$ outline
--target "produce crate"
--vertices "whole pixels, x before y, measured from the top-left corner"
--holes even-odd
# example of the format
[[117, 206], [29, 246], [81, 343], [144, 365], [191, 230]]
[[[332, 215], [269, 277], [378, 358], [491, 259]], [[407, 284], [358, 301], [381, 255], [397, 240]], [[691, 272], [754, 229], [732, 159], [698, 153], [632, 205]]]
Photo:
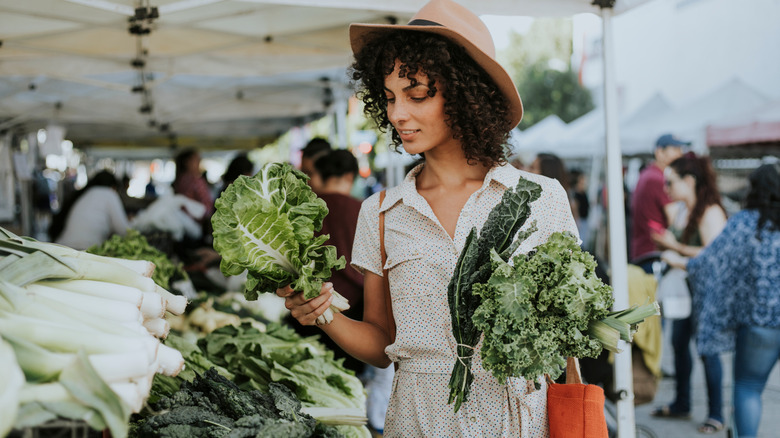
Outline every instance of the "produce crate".
[[42, 425], [21, 430], [13, 430], [8, 436], [8, 438], [102, 438], [104, 435], [102, 431], [96, 431], [92, 429], [85, 423], [80, 421], [64, 420], [55, 420]]

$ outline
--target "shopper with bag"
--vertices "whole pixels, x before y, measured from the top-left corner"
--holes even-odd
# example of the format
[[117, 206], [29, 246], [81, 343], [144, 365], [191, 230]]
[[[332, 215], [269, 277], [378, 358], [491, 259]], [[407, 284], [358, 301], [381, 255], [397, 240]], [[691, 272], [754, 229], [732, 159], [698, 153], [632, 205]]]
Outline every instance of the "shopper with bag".
[[762, 409], [761, 396], [771, 371], [780, 358], [780, 302], [777, 298], [780, 281], [780, 166], [775, 163], [762, 165], [749, 176], [750, 190], [747, 196], [744, 209], [730, 218], [721, 234], [694, 259], [680, 258], [675, 264], [689, 270], [691, 285], [695, 293], [694, 314], [698, 318], [697, 347], [702, 354], [716, 354], [734, 350], [734, 426], [739, 438], [752, 438], [758, 435]]
[[[672, 162], [665, 172], [665, 184], [671, 200], [685, 202], [687, 217], [680, 228], [673, 227], [665, 232], [652, 235], [654, 241], [661, 247], [683, 256], [694, 257], [713, 241], [724, 228], [726, 221], [726, 216], [716, 184], [715, 174], [707, 157], [698, 157], [692, 153], [688, 153]], [[694, 319], [689, 315], [672, 321], [672, 343], [674, 354], [676, 389], [675, 400], [669, 405], [658, 407], [652, 412], [653, 416], [672, 418], [691, 418], [691, 386], [690, 382], [693, 364], [690, 349], [690, 343], [695, 330]], [[722, 407], [722, 368], [719, 355], [702, 355], [707, 384], [708, 404], [708, 417], [698, 428], [699, 432], [708, 434], [720, 431], [724, 426]]]
[[[448, 402], [450, 374], [457, 355], [450, 316], [447, 287], [471, 227], [481, 228], [492, 208], [499, 203], [505, 190], [515, 187], [522, 177], [542, 186], [541, 196], [532, 206], [527, 225], [536, 221], [537, 229], [518, 250], [527, 252], [557, 231], [578, 233], [564, 189], [552, 179], [524, 172], [506, 164], [504, 149], [510, 132], [522, 118], [522, 104], [513, 81], [497, 61], [490, 32], [477, 16], [450, 0], [434, 0], [423, 6], [408, 25], [351, 25], [350, 34], [355, 60], [351, 70], [367, 113], [405, 152], [422, 157], [423, 163], [411, 170], [400, 185], [368, 199], [362, 204], [351, 264], [364, 274], [364, 316], [361, 322], [339, 315], [321, 329], [351, 355], [378, 367], [397, 366], [383, 435], [391, 437], [549, 437], [546, 382], [540, 375], [537, 390], [533, 382], [511, 377], [504, 385], [482, 368], [478, 346], [471, 362], [475, 377], [468, 400], [456, 412]], [[308, 301], [288, 288], [277, 291], [300, 324], [312, 325], [330, 304], [332, 286], [326, 284], [320, 296]], [[382, 264], [382, 244], [388, 258]]]

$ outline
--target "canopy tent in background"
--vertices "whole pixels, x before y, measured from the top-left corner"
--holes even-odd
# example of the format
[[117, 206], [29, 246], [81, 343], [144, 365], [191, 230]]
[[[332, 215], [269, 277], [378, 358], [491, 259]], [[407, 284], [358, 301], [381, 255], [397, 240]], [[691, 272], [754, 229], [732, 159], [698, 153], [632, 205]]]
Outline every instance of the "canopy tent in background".
[[[135, 0], [0, 0], [0, 128], [34, 131], [53, 122], [66, 127], [69, 139], [80, 145], [170, 145], [175, 135], [179, 144], [226, 148], [262, 146], [262, 138], [272, 137], [331, 112], [351, 94], [345, 73], [351, 59], [347, 25], [353, 22], [384, 23], [406, 23], [425, 1], [421, 0], [374, 1], [356, 0], [155, 0], [140, 3]], [[558, 16], [600, 11], [587, 0], [526, 1], [500, 0], [463, 0], [459, 2], [479, 14], [539, 16]], [[624, 11], [647, 0], [620, 0], [615, 11]], [[150, 8], [135, 8], [142, 3]]]
[[707, 145], [712, 148], [765, 143], [780, 143], [780, 100], [776, 100], [751, 111], [711, 123], [706, 130]]
[[[772, 137], [772, 130], [780, 126], [780, 109], [767, 104], [768, 98], [738, 79], [733, 79], [706, 94], [678, 108], [673, 108], [663, 95], [655, 94], [631, 114], [619, 118], [621, 151], [624, 156], [651, 154], [657, 137], [665, 133], [673, 133], [679, 137], [693, 142], [694, 151], [703, 152], [708, 145], [718, 145], [719, 141], [731, 141], [728, 136], [730, 132], [735, 136], [746, 135], [749, 140], [752, 120], [756, 117], [755, 126], [763, 131], [754, 134], [757, 139], [767, 136]], [[535, 148], [536, 151], [554, 150], [557, 155], [566, 158], [601, 156], [605, 150], [604, 109], [597, 108], [573, 121], [545, 138], [544, 148]], [[713, 143], [706, 139], [708, 130], [714, 132], [719, 132], [721, 137]], [[715, 121], [725, 130], [718, 131], [719, 128], [707, 128]], [[744, 123], [748, 125], [737, 128], [732, 127]]]
[[651, 129], [641, 134], [642, 128], [648, 120], [653, 120], [672, 111], [672, 107], [668, 100], [660, 93], [656, 93], [629, 116], [620, 126], [621, 149], [624, 155], [629, 155], [652, 154], [656, 140], [662, 132], [653, 133]]
[[550, 141], [561, 134], [560, 133], [566, 129], [566, 123], [561, 120], [557, 115], [551, 114], [528, 128], [522, 131], [517, 130], [513, 131], [514, 142], [513, 147], [513, 152], [518, 153], [526, 151], [533, 151], [544, 152], [552, 149], [556, 145]]
[[[549, 116], [536, 124], [519, 133], [517, 147], [519, 151], [528, 153], [535, 152], [552, 152], [564, 159], [602, 157], [605, 153], [605, 125], [603, 108], [597, 108], [567, 124], [554, 115]], [[630, 114], [621, 117], [619, 121], [621, 149], [623, 155], [634, 155], [650, 153], [659, 134], [650, 130], [642, 135], [643, 127], [647, 122], [658, 118], [672, 111], [671, 105], [660, 93], [656, 93]]]
[[709, 93], [678, 108], [642, 122], [631, 131], [632, 136], [646, 139], [656, 137], [660, 134], [667, 132], [673, 133], [679, 137], [693, 142], [692, 148], [697, 152], [704, 152], [706, 148], [706, 126], [714, 121], [735, 116], [753, 110], [767, 103], [768, 98], [738, 79], [732, 79]]

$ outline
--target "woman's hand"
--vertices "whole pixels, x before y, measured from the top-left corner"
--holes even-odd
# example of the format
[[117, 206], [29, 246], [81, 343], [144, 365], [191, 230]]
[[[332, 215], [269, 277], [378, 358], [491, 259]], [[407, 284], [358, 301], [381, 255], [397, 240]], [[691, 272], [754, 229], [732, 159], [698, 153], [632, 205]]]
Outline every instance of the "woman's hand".
[[670, 250], [665, 250], [661, 255], [661, 259], [669, 265], [673, 267], [678, 268], [683, 270], [687, 270], [687, 265], [689, 258], [682, 255], [674, 251]]
[[332, 283], [323, 283], [320, 295], [309, 300], [305, 299], [302, 292], [293, 291], [289, 285], [276, 290], [278, 296], [285, 298], [285, 307], [291, 312], [291, 316], [296, 319], [299, 323], [306, 326], [317, 325], [317, 318], [323, 314], [330, 306], [333, 301], [333, 287]]
[[651, 232], [651, 237], [656, 244], [661, 247], [665, 249], [669, 249], [676, 250], [679, 248], [679, 243], [672, 232], [668, 230], [664, 230], [664, 233], [659, 233]]

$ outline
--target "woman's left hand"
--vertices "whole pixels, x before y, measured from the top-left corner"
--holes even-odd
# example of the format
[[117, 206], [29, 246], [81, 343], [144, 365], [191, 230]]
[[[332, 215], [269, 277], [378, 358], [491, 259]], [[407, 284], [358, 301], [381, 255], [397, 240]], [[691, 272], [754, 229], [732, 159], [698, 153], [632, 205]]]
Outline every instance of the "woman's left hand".
[[674, 235], [671, 231], [666, 230], [662, 233], [651, 232], [651, 237], [656, 244], [661, 247], [667, 249], [671, 249], [675, 250], [678, 248], [679, 244]]
[[689, 258], [682, 255], [672, 250], [666, 250], [661, 254], [661, 259], [669, 265], [675, 268], [678, 268], [683, 270], [687, 270], [687, 265]]

